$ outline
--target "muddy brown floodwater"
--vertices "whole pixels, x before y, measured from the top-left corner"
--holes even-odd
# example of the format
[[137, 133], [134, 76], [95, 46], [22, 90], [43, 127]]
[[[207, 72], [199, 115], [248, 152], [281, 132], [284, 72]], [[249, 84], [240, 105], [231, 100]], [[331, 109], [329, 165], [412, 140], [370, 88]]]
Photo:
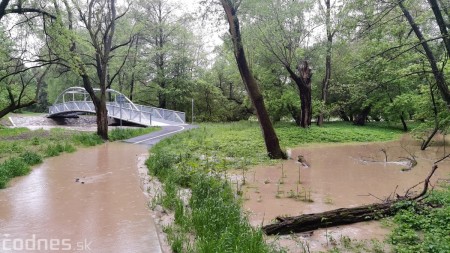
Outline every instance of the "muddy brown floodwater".
[[48, 252], [54, 247], [52, 253], [70, 249], [66, 252], [133, 252], [161, 252], [158, 238], [146, 199], [139, 185], [139, 179], [137, 165], [139, 155], [147, 153], [147, 149], [143, 146], [120, 143], [107, 143], [98, 147], [81, 149], [74, 153], [46, 159], [43, 164], [33, 169], [30, 175], [15, 179], [8, 188], [0, 191], [0, 252], [7, 252], [11, 249], [17, 249], [11, 252]]
[[[444, 154], [444, 147], [431, 147], [426, 151], [420, 151], [416, 143], [406, 137], [399, 141], [371, 144], [357, 144], [317, 145], [293, 149], [291, 157], [296, 158], [301, 155], [305, 158], [310, 167], [305, 167], [294, 159], [285, 161], [281, 164], [273, 166], [259, 166], [251, 169], [245, 173], [246, 183], [243, 187], [244, 207], [249, 214], [250, 221], [254, 225], [269, 224], [278, 216], [288, 216], [319, 212], [345, 207], [349, 207], [378, 202], [377, 198], [384, 199], [395, 191], [401, 195], [410, 187], [424, 180], [431, 169], [432, 163]], [[338, 241], [342, 236], [361, 240], [372, 239], [383, 240], [388, 231], [378, 222], [370, 222], [315, 231], [311, 236], [299, 235], [282, 237], [277, 239], [279, 244], [288, 248], [290, 252], [302, 252], [306, 244], [312, 252], [329, 249], [332, 245], [328, 244], [326, 238], [331, 236]], [[450, 171], [450, 164], [448, 160], [439, 164], [439, 168], [433, 178], [433, 184], [438, 179], [448, 179]], [[418, 165], [408, 171], [402, 171], [408, 167], [404, 164], [407, 157], [412, 155], [416, 157]], [[383, 150], [387, 153], [387, 162], [385, 164], [385, 157]], [[238, 170], [236, 174], [243, 174]], [[416, 190], [420, 191], [421, 187]]]

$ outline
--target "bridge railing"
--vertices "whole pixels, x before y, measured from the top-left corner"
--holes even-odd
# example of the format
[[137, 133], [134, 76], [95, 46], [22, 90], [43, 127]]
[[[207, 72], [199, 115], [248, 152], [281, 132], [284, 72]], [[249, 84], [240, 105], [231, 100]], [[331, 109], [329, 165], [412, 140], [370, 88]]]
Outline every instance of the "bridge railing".
[[71, 101], [67, 102], [58, 104], [55, 104], [49, 107], [49, 113], [50, 115], [55, 114], [72, 111], [80, 111], [91, 112], [95, 112], [95, 108], [93, 102], [91, 101]]
[[[107, 104], [108, 116], [129, 121], [132, 122], [145, 125], [151, 125], [152, 120], [163, 120], [180, 123], [185, 123], [185, 113], [176, 111], [140, 105], [133, 105], [129, 103], [122, 103], [121, 105], [115, 102], [108, 102]], [[95, 112], [95, 108], [92, 101], [70, 101], [54, 105], [49, 107], [49, 115], [60, 114], [71, 111], [78, 112], [82, 111], [85, 112]]]
[[162, 119], [175, 122], [184, 123], [185, 123], [185, 113], [183, 112], [176, 111], [165, 109], [135, 104], [135, 105], [138, 109], [139, 110], [145, 112], [151, 112], [153, 117], [156, 119]]

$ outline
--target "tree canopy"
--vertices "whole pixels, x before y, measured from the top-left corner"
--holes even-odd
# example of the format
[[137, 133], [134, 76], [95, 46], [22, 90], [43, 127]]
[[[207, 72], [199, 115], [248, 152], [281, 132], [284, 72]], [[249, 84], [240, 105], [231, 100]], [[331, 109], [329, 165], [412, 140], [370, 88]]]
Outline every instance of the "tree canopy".
[[[192, 99], [196, 121], [227, 121], [246, 120], [258, 113], [245, 79], [241, 79], [242, 69], [235, 63], [236, 47], [241, 47], [245, 54], [250, 75], [258, 85], [270, 121], [291, 121], [308, 128], [314, 120], [320, 125], [329, 120], [344, 120], [363, 125], [369, 120], [399, 123], [406, 131], [413, 120], [421, 123], [420, 131], [425, 141], [430, 133], [447, 129], [450, 109], [449, 74], [449, 41], [450, 7], [446, 0], [400, 0], [378, 1], [356, 0], [280, 0], [272, 1], [238, 0], [228, 1], [208, 0], [193, 8], [183, 8], [179, 1], [171, 0], [132, 1], [118, 2], [111, 0], [70, 1], [66, 0], [39, 1], [1, 0], [0, 5], [0, 28], [1, 32], [0, 53], [0, 116], [35, 103], [33, 110], [45, 110], [46, 105], [53, 103], [58, 93], [70, 86], [84, 86], [90, 93], [100, 114], [98, 121], [104, 122], [98, 133], [106, 138], [107, 125], [104, 121], [104, 90], [108, 88], [119, 90], [137, 103], [171, 109], [185, 111], [190, 122]], [[229, 27], [223, 6], [224, 2], [234, 8], [234, 15], [239, 18], [240, 41], [232, 41], [233, 27]], [[101, 93], [92, 92], [92, 88], [100, 88]]]

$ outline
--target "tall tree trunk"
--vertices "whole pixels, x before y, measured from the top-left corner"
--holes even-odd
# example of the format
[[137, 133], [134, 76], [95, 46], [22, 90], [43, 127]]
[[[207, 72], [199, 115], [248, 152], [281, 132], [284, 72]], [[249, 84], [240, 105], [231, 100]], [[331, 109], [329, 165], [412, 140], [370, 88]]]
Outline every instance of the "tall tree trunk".
[[158, 1], [158, 24], [157, 45], [159, 52], [157, 58], [157, 76], [159, 85], [162, 91], [158, 92], [159, 108], [167, 108], [167, 97], [165, 91], [167, 84], [165, 78], [166, 78], [165, 73], [165, 56], [164, 49], [165, 43], [163, 25], [164, 21], [162, 5], [162, 1]]
[[285, 65], [286, 70], [289, 72], [291, 78], [296, 84], [298, 88], [301, 104], [301, 110], [300, 127], [306, 128], [311, 125], [312, 113], [311, 85], [312, 70], [309, 66], [307, 61], [304, 61], [298, 68], [299, 76], [291, 69], [289, 65]]
[[408, 130], [408, 128], [404, 117], [404, 113], [402, 112], [400, 116], [400, 117], [402, 124], [404, 133], [405, 132], [409, 131]]
[[366, 122], [366, 120], [371, 110], [371, 105], [368, 105], [370, 106], [366, 106], [359, 114], [357, 114], [353, 122], [355, 125], [364, 126]]
[[433, 85], [430, 83], [429, 82], [429, 87], [431, 99], [433, 106], [434, 126], [433, 130], [426, 140], [422, 142], [421, 146], [421, 150], [425, 150], [431, 142], [431, 141], [438, 131], [439, 129], [439, 124], [438, 111], [435, 98], [433, 89]]
[[444, 44], [447, 51], [447, 54], [450, 58], [450, 39], [449, 34], [447, 30], [446, 24], [439, 7], [437, 0], [428, 0], [434, 14], [435, 18], [440, 30], [441, 34], [443, 38]]
[[99, 135], [102, 139], [107, 140], [108, 140], [108, 120], [106, 104], [105, 99], [101, 99], [100, 104], [99, 103], [96, 107], [97, 130], [97, 135]]
[[0, 5], [0, 21], [2, 18], [6, 13], [6, 9], [8, 5], [10, 0], [1, 0]]
[[133, 63], [133, 70], [131, 78], [129, 96], [129, 98], [132, 102], [133, 98], [134, 89], [135, 81], [135, 71], [137, 64], [138, 47], [139, 45], [139, 36], [137, 36], [135, 44], [135, 51]]
[[312, 104], [311, 83], [312, 71], [309, 66], [307, 61], [304, 61], [302, 65], [299, 67], [299, 71], [302, 82], [302, 86], [299, 86], [301, 102], [301, 127], [306, 128], [311, 125], [312, 115]]
[[132, 75], [132, 79], [130, 85], [129, 98], [132, 102], [133, 100], [134, 89], [135, 81], [135, 74], [133, 73]]
[[256, 112], [260, 125], [269, 157], [273, 159], [278, 159], [285, 158], [285, 155], [280, 148], [279, 141], [272, 124], [265, 106], [263, 97], [259, 90], [257, 83], [250, 70], [245, 56], [239, 25], [239, 20], [237, 16], [237, 7], [229, 0], [221, 0], [221, 3], [226, 15], [229, 26], [229, 30], [234, 47], [234, 53], [240, 74], [245, 85], [248, 93]]
[[411, 27], [415, 33], [421, 44], [431, 68], [435, 81], [443, 99], [446, 103], [449, 110], [450, 110], [450, 92], [445, 80], [444, 73], [438, 68], [437, 61], [433, 53], [421, 31], [419, 27], [415, 22], [414, 19], [409, 12], [405, 7], [402, 0], [400, 0], [398, 3], [404, 15], [408, 21]]
[[339, 115], [343, 121], [347, 122], [351, 121], [349, 117], [347, 115], [344, 109], [340, 109], [339, 111]]
[[[333, 33], [331, 27], [331, 7], [330, 0], [325, 0], [326, 8], [326, 28], [327, 38], [326, 53], [325, 76], [322, 82], [322, 88], [321, 99], [324, 105], [326, 104], [327, 100], [328, 90], [329, 84], [331, 77], [331, 66], [332, 68], [331, 61], [332, 53]], [[324, 119], [324, 115], [322, 111], [321, 111], [319, 115], [317, 120], [317, 124], [318, 126], [322, 126]]]
[[311, 89], [307, 87], [299, 87], [299, 90], [301, 102], [301, 111], [300, 126], [304, 128], [306, 128], [310, 126], [311, 125], [312, 113], [311, 91]]
[[440, 6], [444, 13], [447, 17], [447, 22], [445, 22], [447, 29], [450, 29], [450, 3], [446, 0], [439, 0], [439, 2]]
[[100, 97], [96, 94], [93, 88], [92, 84], [86, 71], [83, 65], [80, 65], [81, 76], [83, 81], [83, 86], [90, 96], [93, 102], [95, 109], [96, 113], [97, 125], [97, 133], [102, 139], [107, 140], [108, 138], [108, 123], [106, 103], [106, 97], [105, 92], [101, 92]]

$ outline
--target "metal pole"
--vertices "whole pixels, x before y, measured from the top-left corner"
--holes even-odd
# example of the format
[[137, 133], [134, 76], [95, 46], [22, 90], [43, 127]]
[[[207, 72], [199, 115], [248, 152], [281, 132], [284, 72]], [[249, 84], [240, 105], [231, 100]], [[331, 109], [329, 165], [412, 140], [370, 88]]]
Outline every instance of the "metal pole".
[[122, 128], [122, 104], [120, 101], [119, 105], [120, 103], [120, 128]]
[[192, 97], [192, 101], [191, 114], [191, 124], [194, 124], [194, 100]]

